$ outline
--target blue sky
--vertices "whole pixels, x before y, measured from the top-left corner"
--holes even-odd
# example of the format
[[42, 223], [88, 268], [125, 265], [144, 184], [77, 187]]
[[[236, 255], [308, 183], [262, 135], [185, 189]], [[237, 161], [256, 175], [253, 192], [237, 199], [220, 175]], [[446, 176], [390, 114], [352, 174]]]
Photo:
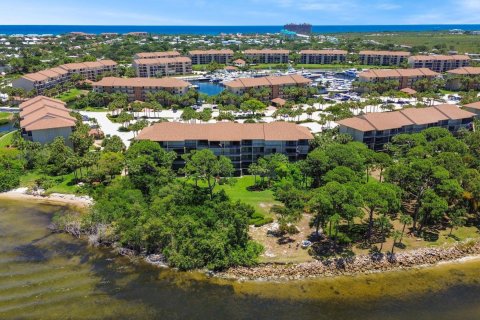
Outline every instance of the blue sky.
[[8, 0], [0, 0], [1, 19], [0, 24], [56, 24], [79, 25], [281, 25], [288, 22], [307, 22], [317, 25], [358, 25], [381, 24], [480, 24], [480, 0], [172, 0], [136, 0], [132, 1], [118, 0], [24, 0], [20, 1]]

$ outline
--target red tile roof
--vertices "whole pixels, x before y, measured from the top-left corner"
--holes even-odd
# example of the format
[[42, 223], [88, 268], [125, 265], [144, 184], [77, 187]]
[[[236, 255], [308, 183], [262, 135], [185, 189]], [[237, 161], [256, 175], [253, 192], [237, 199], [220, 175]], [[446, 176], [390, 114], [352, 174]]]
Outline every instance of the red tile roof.
[[229, 122], [221, 122], [213, 124], [191, 124], [167, 122], [158, 123], [146, 128], [140, 132], [136, 139], [141, 140], [164, 141], [206, 140], [213, 141], [229, 141], [252, 140], [288, 141], [299, 140], [312, 140], [313, 136], [307, 128], [292, 123], [284, 122], [245, 124]]
[[248, 55], [253, 54], [287, 54], [287, 56], [290, 52], [289, 50], [277, 49], [250, 49], [244, 51], [244, 54]]
[[257, 78], [241, 78], [225, 83], [225, 87], [236, 88], [247, 88], [264, 86], [283, 85], [296, 85], [303, 84], [305, 85], [311, 83], [311, 80], [299, 75], [290, 75], [286, 76], [282, 76], [276, 77], [273, 76]]
[[135, 54], [135, 57], [138, 58], [142, 59], [143, 58], [160, 58], [175, 57], [179, 57], [180, 55], [180, 53], [176, 51], [167, 51], [165, 52], [143, 52]]
[[468, 104], [467, 104], [463, 107], [469, 107], [467, 108], [473, 109], [480, 110], [480, 102], [476, 102]]
[[147, 65], [161, 65], [166, 64], [187, 63], [191, 63], [191, 59], [188, 57], [177, 57], [175, 58], [148, 58], [136, 59], [135, 58], [134, 63], [138, 65], [142, 64]]
[[417, 56], [412, 56], [411, 55], [410, 60], [417, 61], [442, 60], [471, 60], [470, 56], [464, 55], [415, 55]]
[[304, 50], [300, 51], [300, 54], [322, 55], [331, 55], [335, 54], [340, 55], [346, 55], [348, 52], [345, 50], [329, 49], [326, 49], [322, 50]]
[[422, 76], [430, 77], [434, 77], [439, 75], [439, 74], [427, 68], [416, 68], [414, 69], [373, 69], [366, 71], [361, 72], [359, 75], [360, 78], [370, 79], [381, 78], [390, 78], [411, 77], [424, 77]]
[[437, 123], [444, 120], [456, 120], [472, 118], [476, 114], [460, 109], [458, 106], [447, 104], [423, 108], [410, 108], [392, 112], [376, 113], [369, 113], [361, 116], [344, 119], [336, 122], [340, 125], [352, 128], [363, 132], [375, 130], [384, 130], [395, 129], [410, 125], [423, 125], [433, 123]]
[[220, 54], [233, 55], [234, 52], [232, 50], [228, 49], [216, 50], [212, 49], [210, 50], [193, 50], [188, 53], [191, 55], [209, 55]]
[[152, 87], [175, 88], [183, 88], [191, 86], [191, 84], [185, 81], [175, 78], [129, 78], [109, 77], [105, 77], [99, 81], [92, 84], [95, 87], [103, 86], [110, 87]]
[[447, 71], [447, 73], [451, 74], [462, 75], [480, 75], [480, 67], [463, 67], [459, 68]]
[[410, 52], [402, 51], [379, 51], [366, 50], [358, 52], [361, 55], [370, 55], [389, 56], [410, 56]]
[[20, 125], [21, 128], [27, 131], [53, 129], [51, 128], [74, 127], [76, 123], [76, 119], [69, 114], [69, 110], [66, 108], [64, 103], [58, 100], [40, 96], [39, 96], [25, 102], [20, 105], [20, 118], [21, 116]]

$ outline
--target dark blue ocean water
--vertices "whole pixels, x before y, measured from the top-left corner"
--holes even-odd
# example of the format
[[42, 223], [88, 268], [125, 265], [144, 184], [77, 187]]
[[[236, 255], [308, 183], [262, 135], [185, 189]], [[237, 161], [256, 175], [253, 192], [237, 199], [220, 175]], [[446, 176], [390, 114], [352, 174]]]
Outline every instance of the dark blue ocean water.
[[[216, 35], [222, 33], [241, 33], [245, 34], [266, 33], [278, 33], [282, 28], [282, 26], [90, 26], [54, 25], [0, 25], [0, 34], [52, 34], [57, 35], [72, 32], [83, 32], [97, 34], [107, 32], [125, 33], [132, 32], [147, 32], [157, 34], [193, 34]], [[453, 29], [462, 29], [468, 31], [480, 30], [480, 25], [475, 25], [367, 25], [357, 26], [353, 25], [343, 26], [314, 26], [312, 30], [316, 33], [368, 32], [378, 32], [401, 31], [407, 32], [426, 31], [443, 31]]]

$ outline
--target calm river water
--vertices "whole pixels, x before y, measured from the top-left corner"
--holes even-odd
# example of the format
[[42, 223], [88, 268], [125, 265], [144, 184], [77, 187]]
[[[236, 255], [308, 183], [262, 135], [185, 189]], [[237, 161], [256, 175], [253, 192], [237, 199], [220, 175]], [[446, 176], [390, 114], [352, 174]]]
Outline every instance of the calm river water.
[[468, 262], [440, 266], [428, 269], [363, 276], [310, 280], [284, 283], [264, 282], [249, 282], [241, 283], [215, 279], [211, 281], [198, 273], [178, 273], [168, 270], [163, 270], [115, 256], [104, 249], [91, 248], [84, 241], [60, 234], [52, 234], [46, 229], [54, 213], [70, 210], [63, 207], [36, 203], [0, 200], [0, 319], [214, 319], [436, 319], [480, 319], [480, 261], [476, 260]]

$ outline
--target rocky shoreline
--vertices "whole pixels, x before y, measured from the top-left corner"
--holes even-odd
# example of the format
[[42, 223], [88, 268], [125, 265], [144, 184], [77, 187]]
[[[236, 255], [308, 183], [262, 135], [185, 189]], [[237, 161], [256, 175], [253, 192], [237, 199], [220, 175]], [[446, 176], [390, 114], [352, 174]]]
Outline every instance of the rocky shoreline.
[[364, 255], [345, 258], [326, 259], [327, 260], [293, 264], [262, 264], [256, 267], [235, 267], [215, 275], [222, 278], [244, 281], [254, 280], [259, 281], [290, 280], [298, 280], [308, 278], [330, 277], [350, 275], [355, 275], [400, 270], [426, 266], [432, 266], [441, 262], [454, 262], [466, 257], [480, 255], [480, 239], [472, 239], [457, 243], [452, 246], [435, 248], [423, 248], [401, 253]]

